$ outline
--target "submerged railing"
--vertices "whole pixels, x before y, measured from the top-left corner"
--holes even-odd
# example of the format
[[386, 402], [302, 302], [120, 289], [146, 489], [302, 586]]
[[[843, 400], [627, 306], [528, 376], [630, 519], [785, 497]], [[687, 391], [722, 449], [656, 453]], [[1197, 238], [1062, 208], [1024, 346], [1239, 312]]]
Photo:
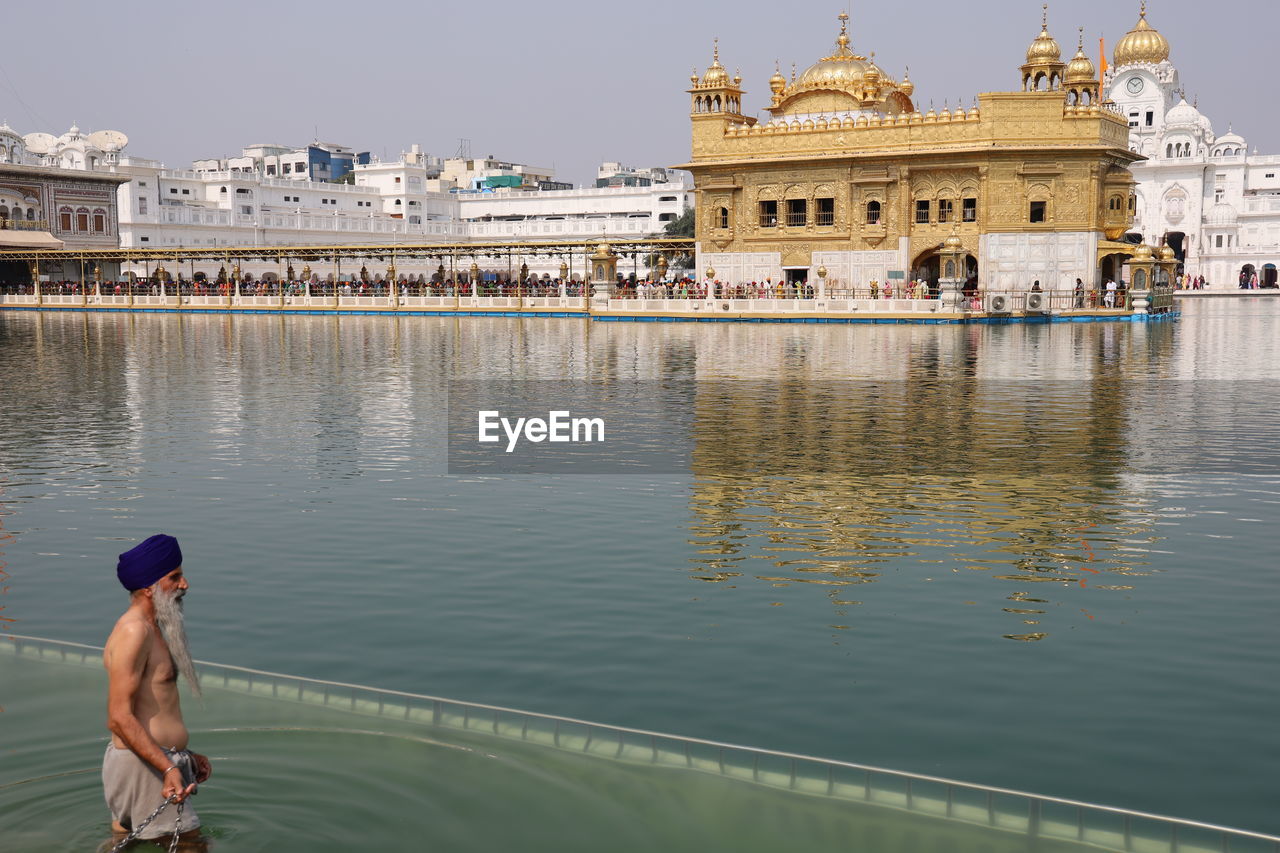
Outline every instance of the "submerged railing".
[[[1055, 840], [1129, 853], [1280, 853], [1280, 837], [1191, 821], [839, 761], [614, 726], [513, 709], [201, 662], [198, 666], [203, 687], [288, 702], [296, 702], [345, 712], [509, 739], [607, 760], [707, 773], [775, 789], [896, 809], [928, 818], [949, 820], [1044, 840]], [[0, 635], [0, 650], [28, 659], [101, 667], [101, 647], [14, 635]]]

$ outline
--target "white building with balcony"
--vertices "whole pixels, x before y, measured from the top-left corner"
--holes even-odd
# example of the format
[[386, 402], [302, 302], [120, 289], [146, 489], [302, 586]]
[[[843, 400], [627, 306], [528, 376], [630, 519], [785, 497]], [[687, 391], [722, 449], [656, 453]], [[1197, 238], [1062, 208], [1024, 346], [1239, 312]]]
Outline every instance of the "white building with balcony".
[[[649, 185], [578, 188], [555, 182], [552, 170], [485, 158], [440, 160], [413, 146], [393, 161], [355, 162], [349, 178], [339, 182], [311, 180], [294, 159], [287, 174], [281, 174], [285, 159], [303, 156], [298, 150], [261, 145], [247, 147], [242, 157], [196, 161], [193, 169], [172, 169], [159, 162], [125, 154], [125, 135], [109, 131], [84, 136], [75, 128], [63, 135], [6, 133], [0, 140], [0, 159], [29, 164], [57, 163], [77, 170], [110, 172], [118, 184], [118, 225], [114, 215], [106, 232], [124, 248], [155, 249], [363, 244], [574, 241], [636, 239], [659, 234], [691, 204], [690, 186], [684, 173], [660, 169], [647, 170]], [[559, 261], [529, 258], [531, 273], [556, 275]], [[11, 211], [20, 207], [15, 195]]]
[[1130, 148], [1148, 158], [1129, 167], [1137, 181], [1137, 206], [1134, 227], [1149, 244], [1168, 243], [1183, 263], [1185, 274], [1204, 277], [1213, 289], [1236, 288], [1256, 274], [1261, 286], [1276, 286], [1280, 252], [1280, 155], [1251, 154], [1246, 140], [1231, 130], [1217, 137], [1209, 119], [1184, 97], [1177, 68], [1169, 60], [1170, 48], [1166, 39], [1147, 22], [1144, 11], [1135, 27], [1116, 44], [1113, 64], [1106, 77], [1108, 94], [1130, 121]]

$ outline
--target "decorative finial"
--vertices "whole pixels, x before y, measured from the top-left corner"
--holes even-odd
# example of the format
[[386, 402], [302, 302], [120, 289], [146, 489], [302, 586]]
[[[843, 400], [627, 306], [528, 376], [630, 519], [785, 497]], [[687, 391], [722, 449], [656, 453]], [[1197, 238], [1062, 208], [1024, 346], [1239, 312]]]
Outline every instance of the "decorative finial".
[[795, 62], [793, 62], [791, 72], [791, 81], [794, 83], [796, 79], [796, 75], [797, 71]]
[[1043, 14], [1042, 15], [1042, 29], [1047, 32], [1047, 12], [1048, 6], [1047, 2], [1042, 5]]
[[1078, 28], [1079, 34], [1078, 51], [1083, 53], [1083, 26]]
[[846, 11], [842, 11], [838, 17], [841, 22], [841, 33], [843, 34], [847, 33], [847, 23], [849, 19], [849, 16]]
[[1140, 17], [1145, 18], [1146, 8], [1146, 0], [1141, 0], [1140, 7]]
[[713, 39], [714, 48], [713, 46], [713, 64], [719, 64], [718, 43], [718, 37]]

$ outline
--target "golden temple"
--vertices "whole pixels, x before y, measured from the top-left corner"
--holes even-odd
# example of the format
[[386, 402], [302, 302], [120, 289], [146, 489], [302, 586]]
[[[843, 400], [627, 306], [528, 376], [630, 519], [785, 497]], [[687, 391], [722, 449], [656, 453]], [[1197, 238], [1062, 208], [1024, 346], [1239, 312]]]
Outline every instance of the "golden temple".
[[[1090, 285], [1116, 274], [1130, 249], [1116, 242], [1134, 221], [1134, 179], [1127, 167], [1141, 156], [1130, 152], [1127, 120], [1099, 96], [1099, 74], [1081, 45], [1068, 63], [1050, 32], [1046, 7], [1041, 29], [1026, 51], [1019, 90], [979, 94], [972, 107], [921, 111], [908, 74], [897, 80], [879, 67], [874, 55], [857, 52], [843, 12], [834, 50], [788, 82], [779, 71], [770, 80], [766, 119], [744, 114], [742, 77], [726, 72], [717, 43], [710, 68], [691, 79], [692, 158], [680, 167], [694, 173], [696, 191], [698, 268], [723, 281], [814, 281], [824, 271], [829, 288], [854, 288], [890, 278], [939, 278], [938, 256], [948, 238], [959, 239], [967, 267], [953, 277], [991, 290], [1026, 291], [1038, 279], [1046, 289], [1070, 288], [1078, 277]], [[1155, 31], [1127, 35], [1134, 50], [1148, 50]]]

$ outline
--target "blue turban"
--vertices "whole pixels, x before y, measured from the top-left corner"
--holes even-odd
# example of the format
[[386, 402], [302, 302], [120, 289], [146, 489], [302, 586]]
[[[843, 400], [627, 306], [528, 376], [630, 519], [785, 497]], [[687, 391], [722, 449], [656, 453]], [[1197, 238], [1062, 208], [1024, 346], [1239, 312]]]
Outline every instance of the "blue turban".
[[158, 534], [150, 537], [131, 549], [119, 555], [117, 570], [118, 579], [127, 590], [132, 591], [149, 587], [181, 565], [183, 560], [181, 550], [175, 537], [163, 534]]

